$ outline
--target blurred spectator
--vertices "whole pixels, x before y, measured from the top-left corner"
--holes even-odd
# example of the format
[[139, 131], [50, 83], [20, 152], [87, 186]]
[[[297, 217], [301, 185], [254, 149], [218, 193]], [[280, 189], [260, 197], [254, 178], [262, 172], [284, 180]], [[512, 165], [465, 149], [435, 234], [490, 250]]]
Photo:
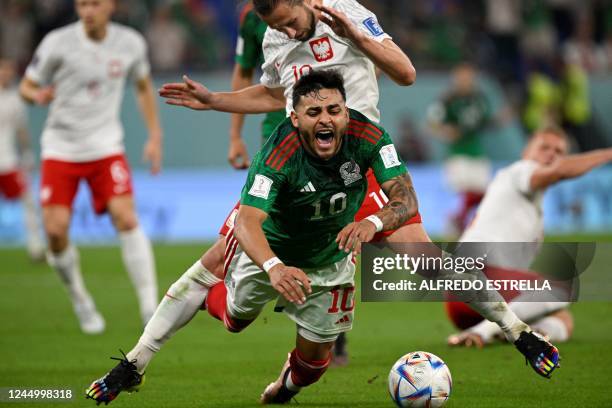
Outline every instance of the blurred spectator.
[[594, 73], [603, 71], [605, 68], [605, 56], [600, 48], [596, 44], [594, 40], [594, 29], [592, 16], [585, 11], [580, 13], [575, 31], [573, 35], [567, 42], [564, 47], [563, 52], [564, 59], [567, 64], [578, 66], [587, 73]]
[[216, 16], [213, 14], [212, 9], [206, 6], [205, 2], [197, 0], [181, 0], [176, 2], [173, 7], [173, 15], [188, 31], [190, 40], [188, 52], [188, 60], [193, 67], [200, 69], [211, 69], [218, 68], [220, 62], [224, 59], [223, 55], [233, 52], [233, 49], [224, 44], [224, 38], [218, 35], [220, 31], [216, 25]]
[[399, 137], [396, 143], [397, 149], [401, 157], [409, 163], [422, 163], [430, 160], [430, 154], [427, 146], [425, 142], [425, 138], [420, 132], [416, 122], [410, 116], [406, 115], [401, 118], [399, 126]]
[[146, 38], [149, 45], [149, 51], [154, 71], [166, 72], [181, 69], [185, 58], [187, 47], [188, 35], [183, 26], [172, 20], [171, 8], [168, 6], [161, 6], [154, 11], [152, 19], [145, 33]]
[[497, 77], [501, 80], [503, 84], [509, 85], [517, 83], [521, 77], [521, 59], [519, 45], [519, 39], [521, 27], [521, 2], [513, 0], [487, 0], [486, 5], [486, 26], [494, 48], [494, 52], [488, 66], [494, 67]]
[[130, 26], [141, 32], [146, 30], [149, 19], [149, 9], [146, 1], [120, 1], [116, 1], [116, 7], [113, 16], [113, 20], [120, 23]]
[[18, 0], [9, 0], [4, 2], [0, 7], [0, 36], [1, 40], [0, 47], [0, 54], [6, 58], [15, 62], [19, 68], [25, 68], [31, 56], [32, 48], [34, 37], [34, 23], [26, 2]]

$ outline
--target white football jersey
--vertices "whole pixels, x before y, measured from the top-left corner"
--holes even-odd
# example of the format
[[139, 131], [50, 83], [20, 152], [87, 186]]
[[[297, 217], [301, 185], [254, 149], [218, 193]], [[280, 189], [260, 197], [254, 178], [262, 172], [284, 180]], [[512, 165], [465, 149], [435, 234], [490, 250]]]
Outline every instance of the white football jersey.
[[[497, 249], [496, 254], [489, 253], [489, 263], [499, 266], [526, 269], [531, 263], [544, 237], [544, 230], [542, 204], [544, 190], [532, 191], [530, 184], [531, 178], [535, 170], [540, 166], [537, 162], [528, 160], [521, 160], [505, 168], [500, 169], [489, 186], [472, 223], [461, 236], [460, 241], [465, 242], [504, 242], [527, 243], [523, 246], [511, 245], [504, 246], [496, 245], [489, 246]], [[491, 256], [495, 255], [495, 261]]]
[[[287, 103], [286, 109], [288, 114], [292, 111], [292, 87], [300, 77], [314, 69], [335, 69], [343, 76], [347, 95], [347, 106], [360, 112], [376, 123], [380, 121], [380, 113], [378, 109], [379, 92], [374, 63], [346, 38], [336, 35], [329, 26], [319, 21], [313, 37], [306, 41], [292, 40], [282, 32], [268, 28], [264, 37], [263, 48], [265, 62], [262, 67], [263, 72], [261, 83], [269, 88], [283, 88]], [[341, 11], [363, 32], [369, 37], [379, 42], [391, 37], [384, 32], [378, 23], [375, 15], [354, 0], [323, 0], [324, 5]]]
[[146, 44], [143, 37], [133, 29], [114, 23], [109, 23], [106, 37], [99, 43], [88, 38], [81, 23], [77, 22], [50, 32], [40, 44], [26, 72], [28, 78], [42, 85], [53, 85], [55, 89], [55, 98], [51, 104], [42, 137], [42, 157], [74, 162], [92, 161], [123, 152], [123, 130], [120, 120], [120, 109], [127, 77], [135, 82], [146, 77], [150, 74]]
[[18, 165], [18, 158], [16, 140], [17, 133], [19, 129], [26, 129], [27, 125], [26, 108], [16, 89], [0, 89], [0, 174], [14, 171]]

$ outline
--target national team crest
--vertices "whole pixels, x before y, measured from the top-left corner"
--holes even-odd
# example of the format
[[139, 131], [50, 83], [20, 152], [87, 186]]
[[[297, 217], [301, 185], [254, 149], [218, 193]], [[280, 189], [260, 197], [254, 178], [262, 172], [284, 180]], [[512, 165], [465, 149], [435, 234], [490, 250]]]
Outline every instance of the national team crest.
[[323, 37], [318, 39], [313, 40], [309, 43], [315, 58], [317, 62], [322, 62], [327, 61], [333, 58], [334, 54], [331, 42], [329, 37]]
[[123, 65], [121, 61], [117, 59], [113, 59], [109, 61], [108, 66], [108, 73], [109, 77], [114, 79], [117, 78], [121, 77], [123, 73]]
[[340, 168], [340, 175], [344, 181], [345, 187], [363, 178], [360, 172], [360, 168], [358, 164], [353, 160], [350, 161], [343, 164]]

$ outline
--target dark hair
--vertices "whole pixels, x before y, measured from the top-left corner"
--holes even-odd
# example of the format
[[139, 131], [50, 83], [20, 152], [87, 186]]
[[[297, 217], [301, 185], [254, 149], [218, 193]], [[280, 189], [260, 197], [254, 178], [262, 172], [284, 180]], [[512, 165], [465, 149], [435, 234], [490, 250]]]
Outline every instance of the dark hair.
[[261, 16], [265, 17], [272, 13], [273, 10], [282, 2], [286, 3], [290, 6], [294, 6], [303, 3], [303, 0], [253, 0], [253, 4], [255, 12]]
[[294, 109], [299, 103], [302, 96], [325, 89], [337, 89], [342, 96], [344, 101], [346, 101], [346, 95], [343, 78], [336, 70], [313, 70], [308, 74], [301, 77], [296, 83], [293, 88], [292, 99]]

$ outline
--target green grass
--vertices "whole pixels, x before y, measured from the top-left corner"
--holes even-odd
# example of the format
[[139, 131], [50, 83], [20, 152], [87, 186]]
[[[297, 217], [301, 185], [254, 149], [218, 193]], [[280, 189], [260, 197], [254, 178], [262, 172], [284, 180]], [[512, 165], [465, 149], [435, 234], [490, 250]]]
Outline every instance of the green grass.
[[[302, 392], [298, 399], [302, 407], [392, 407], [386, 388], [386, 378], [390, 367], [397, 358], [410, 351], [427, 350], [442, 357], [450, 368], [455, 383], [448, 407], [612, 407], [609, 391], [612, 374], [612, 303], [581, 303], [571, 307], [577, 324], [574, 339], [560, 347], [563, 357], [563, 366], [550, 381], [540, 378], [526, 366], [521, 356], [510, 346], [494, 346], [482, 351], [447, 348], [445, 338], [452, 331], [440, 303], [396, 303], [376, 304], [357, 304], [355, 328], [349, 335], [350, 365], [345, 368], [330, 369], [320, 382]], [[117, 356], [119, 347], [128, 351], [138, 338], [141, 331], [134, 292], [123, 269], [118, 248], [85, 248], [80, 250], [86, 282], [107, 322], [107, 332], [100, 336], [85, 336], [79, 331], [67, 297], [56, 275], [45, 265], [31, 265], [21, 250], [0, 250], [0, 319], [0, 387], [71, 388], [78, 396], [73, 402], [56, 404], [36, 403], [31, 406], [94, 406], [94, 402], [85, 400], [82, 393], [92, 380], [102, 375], [114, 365], [109, 356]], [[239, 335], [226, 333], [219, 323], [203, 312], [168, 343], [149, 367], [146, 382], [140, 393], [122, 395], [111, 405], [118, 407], [254, 407], [263, 388], [276, 377], [287, 353], [293, 346], [295, 327], [286, 317], [268, 309], [253, 325]], [[204, 248], [197, 246], [157, 246], [156, 251], [160, 288], [163, 292], [199, 255]]]

